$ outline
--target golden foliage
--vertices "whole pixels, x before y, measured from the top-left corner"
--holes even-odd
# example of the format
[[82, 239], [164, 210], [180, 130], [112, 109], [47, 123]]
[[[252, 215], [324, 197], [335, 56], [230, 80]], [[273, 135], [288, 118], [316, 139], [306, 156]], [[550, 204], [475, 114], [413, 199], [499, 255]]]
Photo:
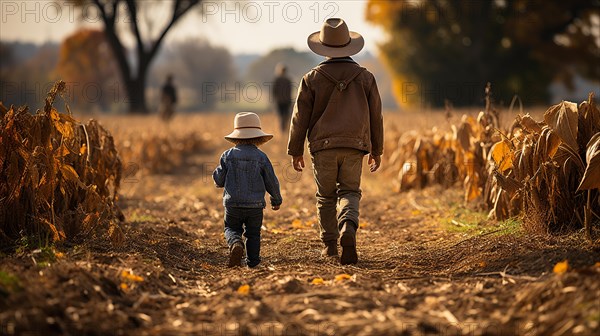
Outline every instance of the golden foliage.
[[49, 93], [43, 110], [32, 115], [25, 106], [18, 109], [12, 106], [8, 109], [0, 104], [0, 212], [0, 238], [7, 240], [17, 239], [22, 235], [48, 235], [53, 241], [83, 238], [101, 232], [117, 243], [122, 240], [122, 233], [118, 221], [123, 215], [115, 203], [121, 177], [121, 162], [110, 133], [93, 120], [84, 125], [72, 117], [67, 105], [67, 114], [59, 113], [53, 106], [56, 96], [64, 93], [65, 83], [59, 80]]
[[494, 161], [498, 166], [500, 171], [504, 172], [512, 167], [512, 154], [510, 146], [511, 144], [508, 140], [503, 140], [493, 145], [491, 149], [491, 155]]

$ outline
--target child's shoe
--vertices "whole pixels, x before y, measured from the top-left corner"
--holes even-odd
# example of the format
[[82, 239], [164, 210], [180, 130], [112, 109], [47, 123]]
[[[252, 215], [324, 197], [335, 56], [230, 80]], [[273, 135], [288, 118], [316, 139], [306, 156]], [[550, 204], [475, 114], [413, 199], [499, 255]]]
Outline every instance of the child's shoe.
[[341, 265], [356, 264], [358, 261], [358, 257], [356, 247], [356, 229], [352, 222], [346, 221], [343, 226], [340, 232], [341, 236], [340, 243], [342, 250], [340, 261]]
[[241, 242], [235, 242], [230, 248], [230, 252], [229, 256], [228, 267], [234, 267], [241, 266], [241, 262], [243, 257], [244, 252], [244, 248]]
[[250, 269], [262, 269], [264, 268], [263, 264], [259, 263], [257, 264], [247, 264], [247, 268]]

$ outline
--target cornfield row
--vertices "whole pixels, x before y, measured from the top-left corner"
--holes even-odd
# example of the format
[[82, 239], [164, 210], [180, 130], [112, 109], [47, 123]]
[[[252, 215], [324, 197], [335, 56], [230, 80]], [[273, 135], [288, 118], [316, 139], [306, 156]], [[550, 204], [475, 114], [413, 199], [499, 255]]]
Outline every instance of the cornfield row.
[[451, 131], [444, 132], [436, 129], [420, 134], [414, 131], [398, 135], [395, 143], [389, 144], [394, 149], [390, 159], [390, 166], [398, 168], [396, 182], [400, 191], [412, 188], [422, 188], [431, 184], [438, 184], [449, 187], [459, 181], [463, 184], [465, 201], [478, 203], [488, 210], [490, 218], [502, 220], [515, 216], [522, 216], [528, 229], [549, 232], [560, 232], [585, 227], [589, 238], [592, 223], [600, 217], [600, 112], [591, 93], [588, 100], [579, 104], [565, 102], [552, 106], [545, 112], [543, 120], [537, 121], [528, 114], [516, 117], [510, 129], [500, 127], [499, 114], [491, 104], [488, 86], [485, 110], [480, 112], [477, 119], [463, 114], [460, 124], [451, 126]]
[[66, 105], [67, 113], [59, 113], [53, 105], [58, 95], [63, 95], [66, 83], [58, 81], [47, 96], [43, 110], [32, 115], [26, 107], [16, 108], [12, 106], [8, 109], [0, 103], [0, 239], [9, 242], [20, 237], [32, 235], [44, 237], [54, 241], [73, 240], [98, 235], [107, 236], [116, 244], [124, 238], [118, 221], [124, 218], [116, 203], [122, 169], [122, 165], [111, 134], [93, 119], [85, 125], [74, 119]]
[[120, 140], [117, 146], [124, 163], [128, 164], [141, 169], [149, 173], [170, 173], [177, 168], [183, 166], [186, 162], [186, 157], [191, 154], [208, 151], [211, 147], [210, 142], [210, 138], [204, 135], [193, 132], [180, 134], [166, 131], [162, 133], [134, 132], [134, 130], [122, 130], [116, 132]]

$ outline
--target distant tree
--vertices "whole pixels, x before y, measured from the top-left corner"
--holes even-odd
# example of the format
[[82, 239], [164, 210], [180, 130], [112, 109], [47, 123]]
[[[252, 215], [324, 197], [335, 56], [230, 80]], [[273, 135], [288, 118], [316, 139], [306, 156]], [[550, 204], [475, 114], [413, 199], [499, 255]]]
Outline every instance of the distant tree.
[[92, 105], [99, 104], [104, 111], [109, 108], [111, 102], [115, 102], [120, 95], [118, 83], [119, 77], [118, 69], [103, 31], [92, 29], [82, 29], [69, 36], [62, 42], [56, 72], [60, 77], [73, 87], [71, 91], [75, 94], [73, 103], [77, 106], [89, 109]]
[[220, 97], [219, 90], [224, 86], [234, 87], [231, 83], [235, 78], [235, 72], [233, 58], [226, 48], [214, 46], [204, 39], [193, 38], [182, 41], [174, 42], [164, 49], [164, 54], [151, 73], [150, 81], [156, 87], [162, 85], [167, 75], [173, 74], [177, 87], [184, 90], [180, 104], [182, 108], [205, 110], [214, 108]]
[[8, 68], [9, 67], [13, 65], [14, 61], [14, 57], [13, 52], [10, 46], [11, 45], [5, 44], [7, 43], [0, 42], [0, 69]]
[[[104, 33], [114, 55], [122, 77], [129, 100], [129, 108], [131, 112], [148, 113], [145, 94], [148, 71], [161, 45], [170, 29], [191, 9], [202, 2], [202, 0], [175, 0], [164, 2], [133, 0], [73, 0], [80, 5], [91, 4], [97, 8], [104, 26]], [[170, 9], [170, 17], [162, 28], [157, 29], [158, 33], [157, 37], [143, 36], [142, 28], [153, 28], [156, 22], [148, 17], [149, 11], [158, 12], [166, 11], [165, 7]], [[118, 29], [118, 22], [126, 25], [135, 42], [135, 70], [128, 60], [128, 54], [123, 42], [123, 31]], [[149, 31], [153, 29], [147, 29], [145, 35], [150, 35]]]
[[[9, 85], [11, 68], [12, 68], [14, 61], [13, 52], [9, 44], [4, 43], [0, 41], [0, 101], [6, 100], [6, 95], [7, 85]], [[9, 104], [9, 102], [4, 101], [4, 104]]]
[[58, 58], [58, 45], [49, 43], [33, 48], [31, 56], [22, 62], [18, 57], [10, 56], [14, 50], [10, 44], [1, 47], [10, 49], [2, 56], [2, 62], [6, 59], [12, 59], [9, 66], [4, 66], [4, 63], [0, 68], [0, 100], [7, 104], [12, 104], [16, 106], [23, 105], [27, 105], [33, 108], [41, 105], [48, 91], [51, 87], [54, 79], [53, 72], [56, 66]]
[[507, 0], [485, 1], [444, 0], [398, 1], [370, 0], [367, 7], [366, 19], [383, 27], [390, 37], [380, 46], [384, 57], [393, 71], [395, 92], [400, 105], [422, 102], [442, 107], [447, 98], [456, 106], [478, 104], [485, 82], [491, 81], [497, 96], [508, 99], [514, 94], [531, 103], [547, 102], [548, 97], [548, 84], [556, 78], [568, 82], [575, 72], [597, 81], [600, 76], [600, 48], [597, 35], [592, 34], [593, 29], [600, 29], [598, 21], [600, 4], [598, 0], [549, 1], [537, 0]]

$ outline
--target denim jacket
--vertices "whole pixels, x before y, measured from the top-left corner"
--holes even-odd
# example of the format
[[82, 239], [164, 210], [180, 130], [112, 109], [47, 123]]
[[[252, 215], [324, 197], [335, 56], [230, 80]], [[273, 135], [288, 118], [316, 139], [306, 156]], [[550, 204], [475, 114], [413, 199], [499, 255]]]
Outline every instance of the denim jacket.
[[253, 145], [238, 145], [229, 149], [223, 153], [220, 159], [220, 164], [213, 173], [213, 179], [218, 188], [224, 187], [223, 200], [224, 206], [229, 207], [260, 208], [264, 208], [266, 205], [264, 197], [267, 191], [271, 196], [270, 200], [272, 206], [280, 205], [282, 202], [280, 191], [279, 183], [271, 163], [266, 154]]

